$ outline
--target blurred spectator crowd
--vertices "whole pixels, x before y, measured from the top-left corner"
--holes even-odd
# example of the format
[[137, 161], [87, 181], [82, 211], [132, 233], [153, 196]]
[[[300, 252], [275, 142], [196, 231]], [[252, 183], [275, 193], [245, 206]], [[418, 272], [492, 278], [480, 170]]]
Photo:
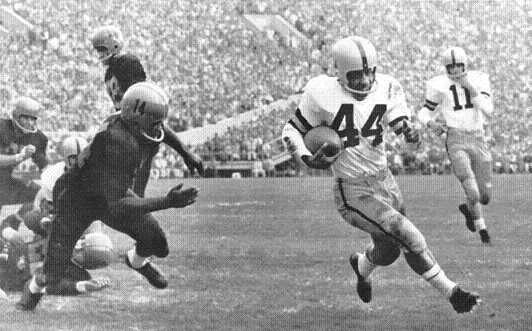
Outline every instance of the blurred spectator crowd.
[[[529, 108], [532, 85], [530, 56], [532, 47], [529, 36], [532, 29], [532, 1], [518, 0], [513, 2], [453, 0], [420, 1], [414, 0], [350, 1], [344, 0], [322, 1], [300, 0], [287, 3], [281, 0], [143, 1], [80, 1], [69, 0], [42, 2], [26, 0], [7, 0], [3, 3], [34, 25], [37, 31], [28, 38], [14, 34], [1, 40], [0, 106], [8, 114], [11, 99], [17, 94], [29, 95], [43, 103], [46, 109], [40, 122], [41, 128], [48, 132], [91, 131], [110, 113], [111, 105], [103, 84], [104, 68], [97, 61], [89, 41], [90, 33], [98, 26], [112, 24], [119, 26], [126, 37], [126, 49], [140, 57], [151, 81], [157, 82], [171, 95], [171, 113], [169, 124], [178, 132], [212, 123], [301, 92], [309, 78], [322, 74], [335, 74], [328, 52], [332, 43], [342, 37], [355, 34], [365, 36], [375, 44], [379, 55], [380, 72], [391, 74], [402, 83], [414, 115], [424, 101], [425, 81], [443, 72], [438, 54], [449, 45], [463, 46], [470, 58], [470, 68], [487, 72], [491, 76], [495, 114], [488, 126], [495, 171], [507, 173], [532, 171], [532, 115]], [[267, 160], [283, 150], [278, 138], [282, 127], [297, 106], [292, 104], [285, 109], [274, 109], [193, 149], [208, 161]], [[391, 165], [399, 172], [446, 173], [450, 169], [442, 139], [425, 131], [423, 149], [417, 152], [407, 151], [393, 136], [387, 143]], [[262, 36], [251, 30], [239, 16], [245, 13], [279, 14], [310, 39], [313, 45], [311, 49], [295, 49], [282, 43], [275, 47]], [[162, 148], [153, 165], [162, 176], [186, 176], [186, 170], [177, 154]]]

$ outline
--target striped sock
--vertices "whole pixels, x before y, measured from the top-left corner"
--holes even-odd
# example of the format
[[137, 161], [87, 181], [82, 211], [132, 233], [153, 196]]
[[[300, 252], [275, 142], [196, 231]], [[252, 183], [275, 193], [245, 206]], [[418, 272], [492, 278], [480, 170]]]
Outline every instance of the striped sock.
[[132, 267], [136, 269], [143, 267], [148, 261], [148, 257], [143, 257], [139, 256], [136, 252], [136, 248], [134, 246], [132, 249], [127, 252], [127, 257]]
[[447, 298], [450, 298], [453, 289], [457, 284], [448, 279], [444, 272], [437, 263], [429, 271], [425, 272], [422, 276], [428, 283], [439, 291], [443, 295]]

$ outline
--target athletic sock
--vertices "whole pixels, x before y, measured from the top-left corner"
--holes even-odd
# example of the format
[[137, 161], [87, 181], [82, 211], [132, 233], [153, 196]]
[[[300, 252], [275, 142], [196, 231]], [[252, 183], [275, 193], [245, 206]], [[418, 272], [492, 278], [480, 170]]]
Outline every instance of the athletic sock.
[[128, 251], [127, 256], [128, 259], [132, 267], [136, 269], [140, 268], [145, 265], [148, 261], [148, 257], [143, 257], [139, 256], [136, 252], [136, 248], [134, 246], [132, 249]]
[[35, 276], [33, 276], [30, 282], [29, 287], [30, 292], [34, 294], [43, 293], [45, 293], [45, 287], [41, 287], [37, 285]]
[[372, 275], [373, 271], [377, 268], [377, 265], [373, 264], [367, 257], [366, 253], [364, 253], [359, 257], [358, 262], [358, 270], [360, 274], [360, 275], [364, 277], [364, 279], [369, 279]]
[[425, 272], [422, 276], [428, 283], [439, 291], [443, 295], [448, 299], [452, 295], [452, 291], [457, 284], [448, 279], [444, 272], [437, 263], [429, 271]]
[[475, 220], [474, 219], [474, 224], [476, 229], [478, 230], [482, 230], [486, 229], [485, 221], [484, 218], [480, 218]]

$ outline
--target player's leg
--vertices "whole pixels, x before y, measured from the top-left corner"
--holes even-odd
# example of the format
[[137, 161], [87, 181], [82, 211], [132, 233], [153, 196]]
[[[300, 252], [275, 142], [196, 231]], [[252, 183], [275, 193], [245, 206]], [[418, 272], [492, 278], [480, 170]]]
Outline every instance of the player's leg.
[[[492, 193], [492, 161], [491, 154], [489, 151], [485, 142], [479, 139], [475, 147], [474, 153], [471, 154], [472, 168], [478, 184], [479, 192], [479, 201], [481, 205], [487, 205], [491, 199]], [[476, 221], [475, 226], [479, 231], [482, 243], [490, 243], [491, 239], [488, 233], [487, 227], [485, 223], [484, 217], [481, 217]]]
[[153, 262], [150, 261], [152, 256], [163, 258], [169, 254], [169, 249], [165, 233], [155, 218], [150, 214], [146, 214], [142, 216], [134, 219], [123, 220], [110, 217], [101, 218], [103, 222], [114, 229], [128, 235], [137, 242], [135, 245], [127, 254], [125, 259], [126, 265], [143, 275], [154, 287], [162, 289], [167, 287], [168, 283], [166, 278]]
[[389, 217], [385, 223], [388, 227], [384, 226], [400, 244], [403, 251], [405, 259], [412, 270], [424, 279], [450, 301], [456, 312], [462, 313], [471, 311], [480, 301], [478, 294], [468, 292], [463, 290], [454, 282], [450, 280], [441, 268], [428, 248], [424, 237], [418, 229], [403, 215], [398, 213]]
[[476, 225], [480, 225], [483, 223], [482, 210], [480, 202], [480, 193], [476, 178], [472, 168], [470, 155], [463, 149], [457, 146], [453, 146], [449, 151], [449, 157], [453, 167], [454, 173], [461, 183], [466, 195], [466, 203], [460, 205], [459, 209], [466, 219], [466, 225], [470, 231], [474, 232], [478, 229]]
[[42, 273], [36, 275], [26, 284], [21, 298], [17, 305], [17, 309], [22, 310], [31, 310], [35, 309], [43, 294], [44, 296], [46, 285], [55, 286], [66, 276], [66, 272], [69, 265], [73, 249], [77, 241], [89, 224], [96, 219], [98, 214], [102, 207], [88, 197], [65, 190], [59, 196], [56, 206], [56, 216], [51, 228], [48, 244], [47, 253]]
[[[21, 205], [16, 213], [8, 215], [3, 220], [16, 218], [19, 224], [22, 222], [25, 214], [33, 209], [33, 201], [41, 186], [32, 181], [25, 181], [15, 178], [11, 178], [1, 190], [0, 199], [2, 206], [13, 205]], [[13, 228], [18, 230], [18, 226]]]
[[[346, 222], [370, 234], [372, 240], [363, 254], [355, 253], [350, 256], [350, 263], [357, 277], [357, 292], [362, 301], [367, 302], [371, 301], [372, 293], [372, 288], [371, 283], [372, 275], [378, 266], [386, 266], [391, 264], [399, 257], [400, 253], [399, 245], [395, 242], [390, 240], [382, 230], [378, 218], [378, 214], [384, 210], [393, 209], [391, 206], [380, 201], [369, 200], [368, 197], [375, 193], [375, 189], [367, 182], [356, 183], [348, 180], [338, 180], [334, 187], [335, 200], [338, 210]], [[377, 182], [372, 184], [379, 186]]]
[[371, 301], [372, 295], [372, 290], [371, 281], [373, 273], [378, 266], [386, 266], [392, 264], [400, 255], [400, 250], [399, 245], [395, 242], [390, 240], [385, 236], [374, 233], [371, 234], [372, 242], [362, 254], [358, 253], [352, 254], [350, 257], [350, 263], [357, 276], [357, 292], [362, 301], [367, 303]]
[[46, 286], [46, 293], [53, 295], [60, 295], [64, 296], [77, 295], [89, 292], [100, 291], [110, 286], [110, 280], [106, 277], [98, 277], [93, 279], [87, 270], [71, 262], [67, 268], [65, 275], [58, 284], [50, 285]]
[[[394, 199], [390, 199], [398, 189], [396, 182], [392, 179], [380, 184], [381, 188], [375, 186], [371, 188], [360, 187], [338, 183], [335, 188], [335, 198], [339, 211], [348, 223], [372, 234], [373, 246], [368, 248], [365, 254], [356, 256], [356, 263], [353, 263], [354, 257], [350, 258], [358, 278], [357, 289], [362, 300], [369, 298], [363, 296], [365, 292], [360, 293], [360, 280], [371, 290], [370, 276], [378, 265], [387, 265], [393, 263], [399, 255], [399, 246], [404, 252], [405, 258], [410, 267], [446, 297], [450, 300], [457, 312], [463, 312], [471, 310], [478, 302], [478, 296], [461, 290], [455, 283], [449, 280], [432, 255], [428, 248], [424, 237], [414, 225], [392, 205]], [[381, 193], [386, 190], [386, 194]]]

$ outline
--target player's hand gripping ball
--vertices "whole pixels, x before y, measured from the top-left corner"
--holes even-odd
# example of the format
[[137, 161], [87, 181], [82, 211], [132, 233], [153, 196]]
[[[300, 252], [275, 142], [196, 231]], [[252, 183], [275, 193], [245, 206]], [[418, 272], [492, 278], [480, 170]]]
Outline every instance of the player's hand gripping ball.
[[310, 152], [314, 155], [326, 142], [327, 144], [323, 151], [324, 155], [328, 157], [334, 156], [338, 154], [343, 146], [342, 141], [337, 132], [330, 128], [326, 126], [317, 126], [312, 129], [306, 133], [304, 137], [304, 141], [305, 145]]

